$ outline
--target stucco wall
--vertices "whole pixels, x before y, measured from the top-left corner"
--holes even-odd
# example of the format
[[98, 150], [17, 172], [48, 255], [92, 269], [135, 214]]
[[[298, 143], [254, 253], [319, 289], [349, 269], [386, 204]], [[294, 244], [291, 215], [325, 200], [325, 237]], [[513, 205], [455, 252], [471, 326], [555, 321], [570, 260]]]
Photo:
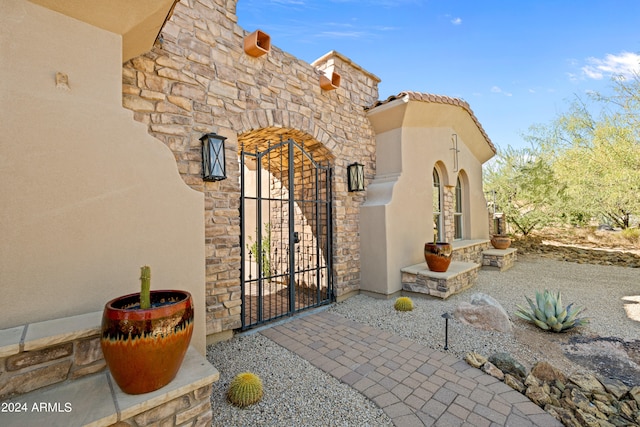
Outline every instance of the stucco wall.
[[[378, 176], [369, 184], [367, 201], [362, 206], [361, 216], [362, 290], [388, 295], [402, 290], [400, 269], [424, 261], [423, 249], [424, 243], [433, 239], [433, 220], [432, 201], [433, 191], [432, 170], [437, 163], [442, 174], [441, 179], [445, 188], [445, 196], [451, 196], [459, 174], [464, 178], [464, 216], [463, 239], [488, 239], [487, 211], [482, 188], [482, 163], [485, 159], [479, 159], [477, 153], [483, 153], [487, 143], [466, 111], [457, 106], [404, 100], [381, 106], [370, 111], [369, 116], [376, 130], [377, 164]], [[453, 241], [453, 223], [452, 200], [443, 209], [447, 241]], [[452, 135], [456, 133], [458, 141], [458, 170], [455, 170]]]
[[[204, 247], [203, 196], [185, 185], [180, 177], [171, 151], [147, 133], [145, 126], [134, 121], [131, 112], [122, 108], [121, 74], [121, 37], [22, 0], [5, 0], [0, 18], [0, 115], [3, 122], [0, 143], [0, 286], [3, 290], [1, 306], [0, 328], [101, 310], [107, 300], [139, 289], [139, 266], [146, 264], [152, 266], [152, 289], [185, 289], [193, 294], [196, 305], [196, 326], [193, 343], [204, 352]], [[56, 72], [68, 75], [68, 88], [56, 88]]]

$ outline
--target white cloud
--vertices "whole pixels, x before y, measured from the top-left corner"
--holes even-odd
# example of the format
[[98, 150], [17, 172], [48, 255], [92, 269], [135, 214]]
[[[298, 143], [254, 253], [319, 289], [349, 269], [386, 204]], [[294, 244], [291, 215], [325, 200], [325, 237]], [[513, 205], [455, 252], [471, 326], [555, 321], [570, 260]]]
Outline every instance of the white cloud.
[[512, 95], [512, 93], [507, 92], [503, 91], [500, 87], [496, 86], [492, 86], [491, 91], [492, 93], [503, 94], [504, 96], [511, 97]]
[[592, 57], [587, 59], [588, 65], [582, 67], [582, 71], [587, 78], [599, 80], [607, 76], [616, 76], [631, 77], [636, 73], [640, 73], [640, 55], [629, 52], [622, 52], [617, 55], [611, 54], [607, 54], [604, 59], [600, 59]]
[[324, 31], [318, 36], [329, 38], [350, 38], [354, 39], [361, 38], [367, 36], [367, 32], [357, 31]]
[[453, 24], [456, 25], [460, 25], [462, 23], [462, 19], [459, 17], [457, 17], [451, 20], [452, 25]]

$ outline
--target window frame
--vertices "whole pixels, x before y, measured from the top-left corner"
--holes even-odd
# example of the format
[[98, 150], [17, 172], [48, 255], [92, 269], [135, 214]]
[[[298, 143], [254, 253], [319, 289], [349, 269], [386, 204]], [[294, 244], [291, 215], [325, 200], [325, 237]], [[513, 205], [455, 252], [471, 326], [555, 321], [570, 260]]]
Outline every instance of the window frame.
[[453, 214], [454, 220], [454, 240], [462, 240], [464, 237], [464, 214], [463, 199], [464, 201], [462, 183], [460, 177], [458, 176], [456, 183], [454, 198], [454, 210]]

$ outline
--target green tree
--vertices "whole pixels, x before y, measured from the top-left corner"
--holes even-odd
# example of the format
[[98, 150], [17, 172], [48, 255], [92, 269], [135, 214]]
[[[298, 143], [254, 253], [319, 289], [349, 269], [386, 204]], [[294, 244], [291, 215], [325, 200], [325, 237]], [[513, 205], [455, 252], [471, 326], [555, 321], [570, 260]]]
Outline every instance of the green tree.
[[[567, 218], [572, 220], [597, 218], [622, 228], [628, 228], [632, 214], [640, 212], [640, 200], [637, 196], [640, 190], [640, 79], [636, 76], [632, 79], [615, 79], [613, 95], [592, 94], [588, 99], [596, 105], [588, 105], [579, 98], [571, 104], [568, 111], [558, 116], [550, 125], [531, 128], [528, 138], [531, 143], [537, 146], [552, 168], [555, 177], [565, 189], [566, 198], [563, 210]], [[595, 118], [591, 111], [600, 107], [600, 114]]]
[[485, 191], [491, 193], [495, 196], [495, 211], [503, 213], [508, 224], [512, 225], [521, 233], [526, 236], [532, 231], [558, 221], [558, 211], [557, 206], [562, 203], [564, 189], [555, 179], [552, 167], [538, 151], [532, 148], [515, 149], [509, 146], [506, 150], [501, 150], [493, 162], [484, 169], [484, 183]]

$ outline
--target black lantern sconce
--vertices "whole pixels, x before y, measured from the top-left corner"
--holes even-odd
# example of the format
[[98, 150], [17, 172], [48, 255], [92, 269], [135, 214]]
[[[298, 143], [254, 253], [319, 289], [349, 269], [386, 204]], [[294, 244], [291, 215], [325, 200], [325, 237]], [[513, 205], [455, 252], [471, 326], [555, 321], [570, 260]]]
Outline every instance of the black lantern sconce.
[[226, 137], [212, 133], [204, 134], [200, 139], [203, 143], [202, 150], [203, 172], [203, 180], [208, 181], [218, 181], [226, 179], [225, 158], [225, 148], [224, 143]]
[[360, 164], [356, 162], [352, 164], [347, 167], [348, 181], [348, 191], [351, 192], [360, 191], [364, 191], [364, 165]]

